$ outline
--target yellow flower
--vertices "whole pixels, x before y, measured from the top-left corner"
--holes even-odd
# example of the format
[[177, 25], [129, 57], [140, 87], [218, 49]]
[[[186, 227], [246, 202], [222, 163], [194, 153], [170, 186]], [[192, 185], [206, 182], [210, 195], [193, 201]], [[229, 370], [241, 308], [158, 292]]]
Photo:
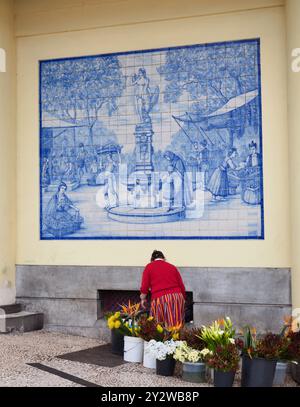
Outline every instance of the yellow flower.
[[109, 323], [108, 321], [108, 325], [109, 329], [114, 329], [115, 326], [114, 321], [110, 321]]
[[174, 340], [178, 340], [179, 338], [179, 333], [176, 333], [172, 335], [172, 339]]
[[116, 329], [120, 328], [121, 324], [121, 322], [120, 321], [116, 321], [114, 324], [114, 328]]
[[159, 333], [162, 333], [163, 332], [163, 328], [159, 323], [156, 328]]
[[117, 319], [120, 317], [120, 312], [118, 311], [114, 314], [114, 318]]
[[152, 316], [151, 316], [146, 320], [151, 321], [155, 318]]
[[109, 317], [107, 321], [108, 323], [108, 324], [113, 321], [114, 321], [114, 319], [113, 315]]

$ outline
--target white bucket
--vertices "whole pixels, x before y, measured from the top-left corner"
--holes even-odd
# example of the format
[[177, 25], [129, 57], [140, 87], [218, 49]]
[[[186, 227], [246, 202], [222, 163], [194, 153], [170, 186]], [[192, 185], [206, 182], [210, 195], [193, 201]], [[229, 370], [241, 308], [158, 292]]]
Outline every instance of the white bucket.
[[143, 365], [144, 367], [152, 369], [156, 369], [156, 360], [155, 356], [152, 355], [148, 349], [148, 346], [149, 342], [145, 341], [144, 342], [144, 348]]
[[130, 362], [141, 363], [142, 363], [143, 359], [143, 346], [144, 342], [142, 338], [136, 337], [124, 336], [124, 361]]

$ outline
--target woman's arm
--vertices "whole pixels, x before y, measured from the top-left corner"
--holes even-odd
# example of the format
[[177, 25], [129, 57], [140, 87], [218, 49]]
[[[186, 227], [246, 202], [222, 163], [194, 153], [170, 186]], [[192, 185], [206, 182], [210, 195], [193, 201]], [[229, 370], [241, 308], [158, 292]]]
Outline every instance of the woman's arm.
[[184, 297], [186, 300], [186, 292], [184, 284], [181, 276], [179, 271], [178, 270], [177, 268], [177, 277], [179, 286]]
[[144, 309], [146, 302], [146, 298], [150, 288], [150, 271], [148, 266], [145, 267], [142, 277], [142, 280], [140, 289], [141, 293], [140, 295], [141, 303], [141, 304]]
[[143, 272], [141, 285], [140, 289], [141, 293], [147, 295], [150, 287], [150, 271], [148, 266], [146, 266]]

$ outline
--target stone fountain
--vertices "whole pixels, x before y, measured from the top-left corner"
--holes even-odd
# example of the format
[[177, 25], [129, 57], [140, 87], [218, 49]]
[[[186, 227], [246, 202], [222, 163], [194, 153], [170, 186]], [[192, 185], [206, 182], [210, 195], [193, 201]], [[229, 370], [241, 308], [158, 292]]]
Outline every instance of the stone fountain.
[[154, 150], [152, 142], [154, 133], [151, 120], [150, 113], [157, 102], [159, 97], [159, 89], [157, 86], [154, 90], [150, 90], [149, 83], [145, 70], [141, 68], [138, 74], [134, 76], [132, 80], [135, 87], [135, 94], [136, 110], [139, 118], [139, 122], [135, 127], [135, 169], [128, 177], [127, 184], [129, 189], [131, 189], [131, 198], [126, 203], [122, 202], [115, 206], [107, 209], [109, 218], [120, 222], [145, 224], [148, 223], [162, 223], [166, 222], [177, 221], [185, 217], [185, 207], [180, 205], [176, 207], [172, 204], [172, 200], [171, 196], [166, 199], [166, 195], [161, 187], [161, 179], [159, 171], [156, 171], [153, 164], [153, 156]]

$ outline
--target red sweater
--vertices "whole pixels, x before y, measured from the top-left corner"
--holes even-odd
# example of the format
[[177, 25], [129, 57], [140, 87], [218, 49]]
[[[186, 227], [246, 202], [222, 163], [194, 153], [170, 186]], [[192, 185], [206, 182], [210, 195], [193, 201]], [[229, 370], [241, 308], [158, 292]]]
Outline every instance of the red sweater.
[[184, 297], [186, 297], [185, 288], [180, 274], [177, 268], [173, 265], [163, 260], [155, 260], [146, 266], [143, 273], [141, 286], [140, 291], [144, 294], [148, 294], [148, 291], [151, 290], [151, 299], [154, 299], [166, 294], [173, 293], [182, 293]]

